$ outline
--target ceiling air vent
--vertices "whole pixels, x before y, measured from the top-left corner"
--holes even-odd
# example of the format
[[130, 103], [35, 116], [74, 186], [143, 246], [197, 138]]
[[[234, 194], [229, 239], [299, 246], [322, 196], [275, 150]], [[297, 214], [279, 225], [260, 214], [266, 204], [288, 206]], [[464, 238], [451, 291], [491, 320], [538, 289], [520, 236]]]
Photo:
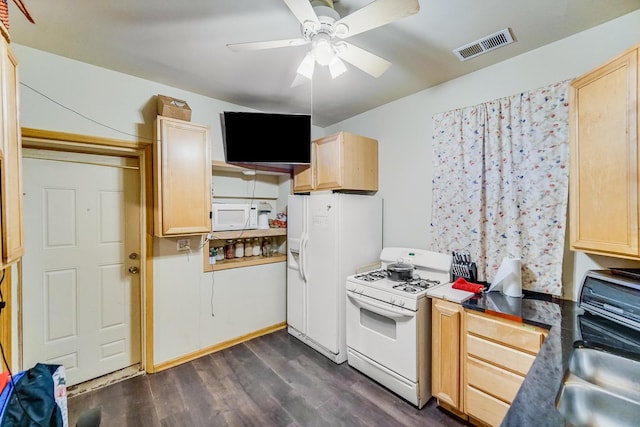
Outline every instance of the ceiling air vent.
[[514, 41], [508, 28], [505, 29], [458, 48], [453, 51], [460, 60], [464, 61], [511, 43]]

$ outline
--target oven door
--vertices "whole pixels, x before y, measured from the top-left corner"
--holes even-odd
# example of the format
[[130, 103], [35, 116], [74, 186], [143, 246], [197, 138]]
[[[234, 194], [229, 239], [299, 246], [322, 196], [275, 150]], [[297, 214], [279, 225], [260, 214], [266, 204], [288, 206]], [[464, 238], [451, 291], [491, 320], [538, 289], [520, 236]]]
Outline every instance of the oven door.
[[418, 381], [417, 368], [417, 313], [408, 309], [396, 306], [359, 294], [347, 291], [346, 322], [346, 335], [347, 347], [351, 348], [368, 358], [414, 383]]

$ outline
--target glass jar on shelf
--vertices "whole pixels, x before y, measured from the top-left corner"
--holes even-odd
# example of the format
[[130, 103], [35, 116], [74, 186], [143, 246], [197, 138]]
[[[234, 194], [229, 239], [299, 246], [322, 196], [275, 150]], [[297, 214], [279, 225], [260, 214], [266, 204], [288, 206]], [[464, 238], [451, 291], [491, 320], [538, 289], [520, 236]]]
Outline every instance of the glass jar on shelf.
[[252, 239], [250, 238], [245, 238], [244, 241], [244, 255], [245, 257], [249, 257], [253, 256], [253, 250]]
[[273, 238], [271, 244], [271, 249], [270, 247], [271, 255], [274, 256], [279, 254], [279, 246], [278, 242], [276, 238]]
[[244, 243], [242, 239], [238, 239], [235, 243], [235, 258], [240, 258], [244, 257]]
[[215, 248], [216, 250], [216, 259], [217, 261], [224, 260], [225, 258], [225, 249], [223, 246]]
[[255, 237], [253, 240], [252, 252], [252, 256], [258, 256], [260, 255], [262, 251], [261, 246], [261, 240], [259, 237]]
[[235, 242], [231, 239], [230, 239], [226, 241], [226, 243], [224, 251], [224, 255], [225, 259], [231, 259], [235, 258]]
[[271, 237], [267, 237], [269, 236], [263, 238], [262, 247], [262, 255], [266, 257], [270, 257], [272, 255], [271, 250]]

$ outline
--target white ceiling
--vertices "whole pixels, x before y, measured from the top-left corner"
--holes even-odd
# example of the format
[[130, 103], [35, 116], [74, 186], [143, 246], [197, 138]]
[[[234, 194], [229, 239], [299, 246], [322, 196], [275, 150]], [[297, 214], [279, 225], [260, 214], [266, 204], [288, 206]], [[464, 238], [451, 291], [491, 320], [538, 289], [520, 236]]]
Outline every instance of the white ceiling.
[[[373, 108], [577, 33], [640, 8], [640, 0], [420, 0], [420, 11], [416, 14], [349, 38], [349, 42], [391, 61], [393, 65], [377, 80], [347, 63], [348, 72], [332, 81], [325, 67], [316, 69], [313, 82], [291, 88], [297, 67], [309, 49], [309, 45], [248, 52], [232, 52], [225, 45], [233, 43], [299, 38], [300, 25], [283, 0], [89, 0], [23, 0], [36, 23], [30, 24], [10, 0], [10, 36], [13, 42], [229, 102], [268, 112], [312, 113], [314, 125], [324, 127]], [[512, 31], [514, 43], [464, 62], [458, 60], [451, 50], [508, 27]], [[342, 17], [368, 4], [370, 0], [335, 0], [335, 8]]]

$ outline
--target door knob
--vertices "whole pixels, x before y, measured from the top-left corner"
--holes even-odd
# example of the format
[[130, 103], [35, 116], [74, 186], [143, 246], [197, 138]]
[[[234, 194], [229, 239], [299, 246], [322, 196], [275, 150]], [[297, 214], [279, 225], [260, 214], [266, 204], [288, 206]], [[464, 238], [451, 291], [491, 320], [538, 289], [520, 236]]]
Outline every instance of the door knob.
[[137, 253], [133, 252], [131, 254], [130, 252], [129, 258], [133, 260], [137, 259], [138, 255]]
[[140, 271], [139, 270], [136, 266], [133, 266], [129, 267], [128, 271], [132, 274], [136, 274]]

